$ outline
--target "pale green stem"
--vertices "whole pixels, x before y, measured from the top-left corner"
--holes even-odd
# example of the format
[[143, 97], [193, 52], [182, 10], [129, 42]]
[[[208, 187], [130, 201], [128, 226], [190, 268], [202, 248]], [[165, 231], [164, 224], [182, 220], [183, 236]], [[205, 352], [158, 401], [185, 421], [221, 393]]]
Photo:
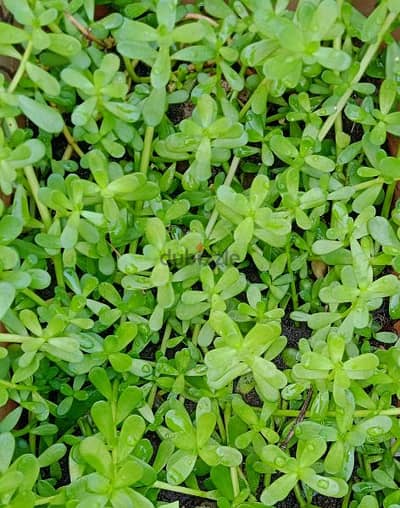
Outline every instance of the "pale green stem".
[[[34, 199], [40, 215], [46, 230], [50, 227], [51, 223], [51, 217], [48, 208], [39, 200], [38, 193], [40, 188], [33, 166], [29, 165], [24, 167], [24, 172], [30, 187], [32, 195]], [[14, 118], [7, 118], [6, 123], [9, 133], [11, 134], [17, 130], [18, 126]]]
[[162, 490], [179, 493], [196, 497], [217, 501], [218, 497], [215, 491], [209, 491], [207, 492], [180, 486], [168, 485], [170, 484], [160, 481], [156, 481], [153, 485], [153, 487]]
[[36, 303], [41, 306], [47, 306], [47, 302], [35, 293], [30, 289], [28, 288], [26, 288], [22, 290], [22, 291], [25, 295], [26, 296]]
[[[234, 156], [231, 163], [230, 168], [224, 182], [224, 185], [230, 186], [233, 180], [235, 174], [238, 168], [240, 161], [240, 157]], [[217, 221], [219, 213], [215, 207], [211, 215], [208, 223], [205, 230], [205, 236], [207, 239], [210, 235]]]
[[4, 380], [0, 380], [0, 385], [8, 389], [12, 389], [22, 391], [28, 391], [33, 392], [37, 391], [37, 387], [36, 386], [32, 386], [21, 384], [17, 384]]
[[383, 38], [395, 20], [397, 16], [395, 13], [390, 13], [387, 17], [384, 23], [375, 43], [370, 45], [360, 63], [359, 69], [352, 81], [349, 87], [339, 100], [334, 113], [327, 118], [322, 127], [318, 135], [319, 141], [323, 141], [335, 123], [336, 119], [341, 113], [351, 96], [354, 90], [354, 88], [359, 82], [365, 73], [368, 67], [381, 45]]
[[26, 65], [31, 54], [33, 47], [33, 42], [30, 40], [27, 44], [26, 48], [17, 70], [13, 77], [13, 78], [8, 88], [8, 93], [13, 93], [17, 87], [25, 71]]
[[[400, 408], [391, 408], [384, 410], [356, 410], [353, 414], [355, 418], [370, 417], [379, 415], [380, 416], [400, 416]], [[274, 412], [274, 417], [291, 417], [295, 418], [300, 415], [300, 410], [289, 410], [281, 409]], [[336, 415], [336, 411], [329, 411], [326, 416], [335, 417]], [[310, 417], [311, 413], [309, 411], [305, 413], [305, 417]], [[0, 337], [1, 340], [1, 334]]]
[[239, 114], [239, 118], [241, 119], [247, 113], [251, 106], [255, 95], [257, 91], [268, 83], [268, 82], [267, 78], [264, 78], [258, 85], [249, 98], [246, 103], [242, 108]]
[[140, 164], [140, 172], [146, 175], [148, 170], [149, 165], [152, 152], [152, 146], [154, 134], [154, 127], [148, 126], [145, 132], [144, 144]]
[[[160, 352], [164, 355], [166, 352], [168, 341], [171, 335], [172, 329], [172, 328], [169, 323], [167, 323], [164, 332], [162, 340], [160, 347]], [[152, 387], [148, 397], [148, 404], [151, 408], [152, 407], [154, 403], [158, 388], [156, 384], [155, 383]]]
[[297, 500], [299, 504], [300, 508], [306, 507], [307, 505], [307, 503], [304, 498], [302, 494], [298, 483], [297, 483], [294, 488], [294, 492]]
[[236, 467], [230, 467], [230, 472], [233, 490], [234, 497], [236, 498], [240, 493], [240, 486], [239, 481], [238, 472]]

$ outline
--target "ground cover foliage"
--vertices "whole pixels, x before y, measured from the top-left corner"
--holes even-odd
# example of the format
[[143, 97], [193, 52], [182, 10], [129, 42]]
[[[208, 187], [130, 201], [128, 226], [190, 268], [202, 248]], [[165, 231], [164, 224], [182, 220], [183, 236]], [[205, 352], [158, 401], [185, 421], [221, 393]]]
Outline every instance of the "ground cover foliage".
[[218, 508], [277, 506], [399, 507], [400, 503], [398, 450], [400, 446], [399, 407], [400, 348], [392, 323], [400, 318], [400, 205], [396, 201], [400, 167], [393, 141], [400, 133], [399, 93], [400, 47], [391, 34], [398, 24], [399, 0], [382, 0], [368, 19], [344, 0], [301, 0], [293, 12], [285, 0], [207, 0], [184, 6], [174, 0], [70, 0], [3, 0], [16, 24], [0, 23], [0, 53], [18, 61], [17, 72], [9, 79], [0, 75], [0, 213], [0, 317], [5, 329], [0, 335], [0, 400], [5, 416], [0, 422], [0, 507], [130, 508], [199, 506], [202, 497]]

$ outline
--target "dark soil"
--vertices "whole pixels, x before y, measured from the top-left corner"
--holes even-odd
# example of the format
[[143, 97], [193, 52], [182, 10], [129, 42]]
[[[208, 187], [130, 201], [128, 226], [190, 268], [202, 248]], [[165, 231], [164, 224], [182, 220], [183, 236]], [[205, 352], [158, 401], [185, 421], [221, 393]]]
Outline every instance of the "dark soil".
[[194, 109], [194, 104], [190, 102], [184, 102], [186, 103], [171, 104], [168, 109], [167, 115], [170, 120], [175, 124], [180, 123], [183, 119], [190, 118]]
[[311, 331], [308, 327], [306, 323], [302, 322], [297, 322], [293, 321], [290, 317], [290, 312], [286, 313], [281, 322], [282, 326], [282, 335], [286, 336], [288, 340], [288, 346], [296, 348], [298, 343], [301, 338], [309, 338], [311, 335]]
[[[318, 495], [313, 498], [313, 505], [317, 507], [324, 508], [341, 508], [343, 499], [328, 498], [321, 495]], [[289, 496], [283, 501], [275, 505], [278, 508], [299, 508], [299, 505], [295, 496], [292, 491]]]
[[163, 491], [158, 498], [159, 501], [172, 502], [178, 500], [180, 508], [217, 508], [217, 503], [210, 501], [206, 501], [202, 499], [191, 496], [184, 495], [171, 492]]
[[258, 395], [255, 389], [254, 389], [249, 392], [250, 393], [244, 394], [242, 394], [244, 401], [248, 404], [253, 407], [260, 407], [260, 408], [264, 405], [262, 401]]
[[373, 312], [373, 320], [379, 327], [379, 331], [393, 331], [393, 322], [389, 315], [389, 302], [387, 298], [384, 301], [384, 302], [380, 308]]

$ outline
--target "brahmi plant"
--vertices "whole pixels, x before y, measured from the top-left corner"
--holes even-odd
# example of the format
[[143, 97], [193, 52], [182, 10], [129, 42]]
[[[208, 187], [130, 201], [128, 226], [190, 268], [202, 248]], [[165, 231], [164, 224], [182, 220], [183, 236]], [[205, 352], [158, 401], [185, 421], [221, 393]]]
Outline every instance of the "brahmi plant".
[[400, 47], [394, 34], [399, 25], [400, 0], [381, 0], [368, 18], [347, 0], [207, 0], [190, 2], [174, 0], [2, 0], [9, 17], [0, 23], [0, 70], [0, 117], [0, 507], [132, 508], [187, 507], [187, 499], [219, 508], [298, 507], [393, 508], [400, 506], [400, 343], [398, 337], [400, 314], [400, 155], [397, 138], [400, 134]]

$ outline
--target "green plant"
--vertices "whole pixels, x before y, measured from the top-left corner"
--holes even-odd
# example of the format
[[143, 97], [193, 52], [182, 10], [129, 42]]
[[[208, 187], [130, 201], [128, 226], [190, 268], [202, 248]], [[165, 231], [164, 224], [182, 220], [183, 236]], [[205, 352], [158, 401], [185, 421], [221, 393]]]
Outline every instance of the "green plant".
[[400, 177], [398, 155], [392, 148], [399, 129], [400, 46], [391, 33], [399, 25], [399, 0], [382, 0], [367, 19], [346, 0], [300, 0], [293, 11], [288, 0], [207, 0], [190, 4], [173, 0], [18, 0], [3, 0], [17, 24], [0, 23], [0, 60], [11, 56], [18, 65], [11, 79], [0, 75], [0, 320], [0, 496], [0, 507], [152, 507], [179, 508], [181, 495], [208, 500], [219, 508], [258, 508], [296, 501], [301, 508], [329, 505], [329, 497], [337, 498], [342, 508], [392, 508], [399, 504], [399, 342], [394, 321], [400, 318], [400, 203], [396, 189]]

